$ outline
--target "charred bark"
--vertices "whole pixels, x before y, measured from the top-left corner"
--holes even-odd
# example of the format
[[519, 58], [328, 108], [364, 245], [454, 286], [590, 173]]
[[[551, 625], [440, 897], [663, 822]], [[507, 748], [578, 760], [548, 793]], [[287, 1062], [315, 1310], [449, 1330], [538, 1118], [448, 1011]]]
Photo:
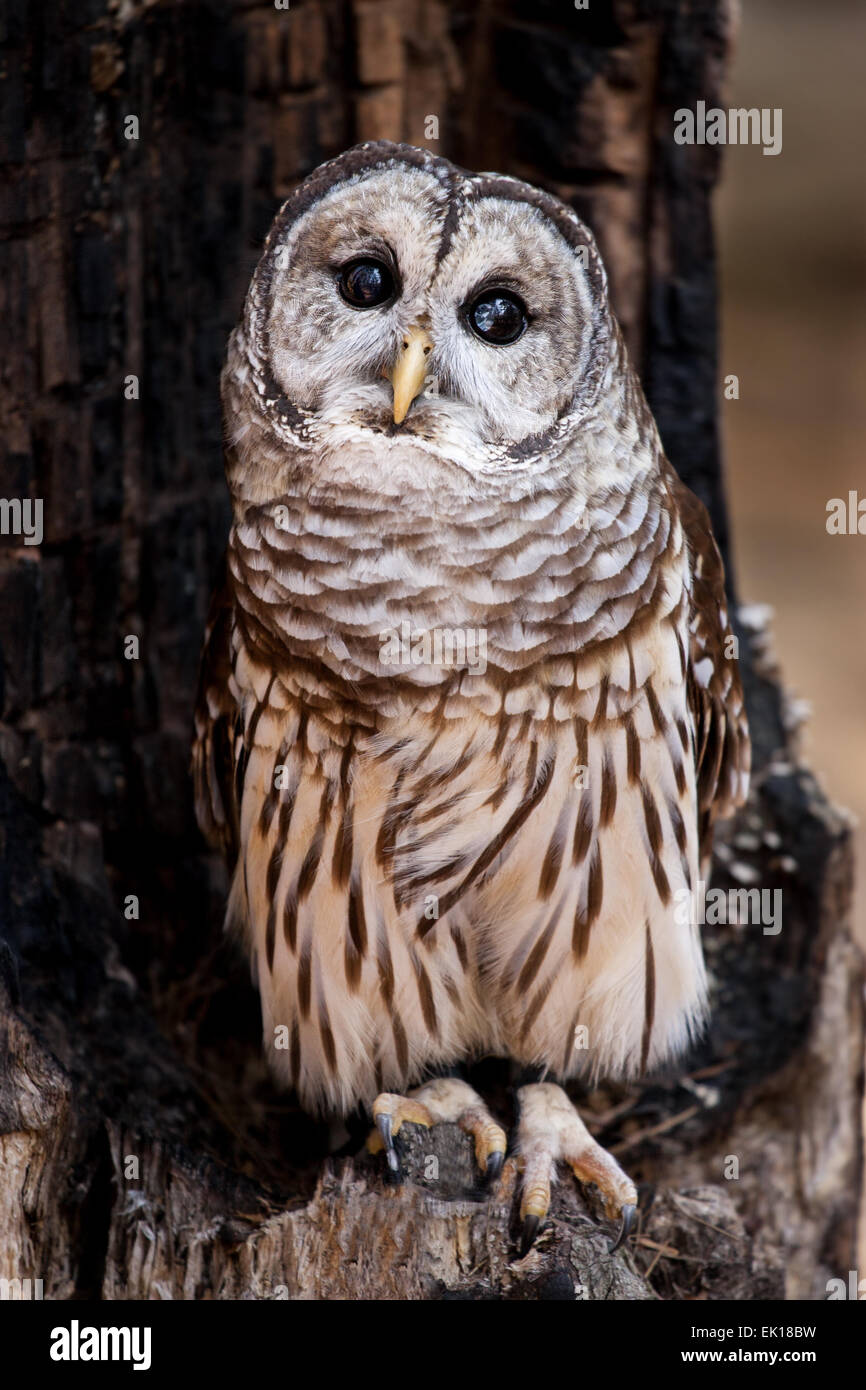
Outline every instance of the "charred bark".
[[[425, 144], [473, 168], [499, 168], [547, 186], [571, 201], [598, 234], [615, 302], [673, 463], [709, 504], [723, 546], [727, 535], [718, 444], [715, 285], [710, 207], [718, 151], [672, 143], [673, 110], [719, 92], [729, 35], [722, 0], [596, 3], [583, 12], [555, 0], [460, 5], [456, 0], [294, 0], [288, 12], [263, 3], [62, 3], [36, 9], [6, 0], [7, 101], [2, 117], [2, 494], [44, 502], [42, 545], [0, 539], [0, 635], [2, 639], [0, 958], [0, 1278], [43, 1278], [46, 1297], [591, 1298], [822, 1296], [827, 1278], [851, 1268], [858, 1189], [862, 1038], [861, 967], [846, 928], [851, 879], [848, 827], [799, 764], [783, 689], [768, 659], [760, 614], [745, 614], [741, 653], [756, 744], [756, 786], [749, 806], [718, 848], [717, 883], [784, 889], [783, 931], [711, 927], [705, 932], [716, 1006], [709, 1038], [676, 1074], [586, 1097], [586, 1118], [644, 1185], [641, 1233], [628, 1251], [609, 1258], [592, 1199], [561, 1182], [548, 1235], [525, 1261], [516, 1261], [510, 1172], [490, 1201], [474, 1189], [469, 1142], [456, 1128], [406, 1140], [407, 1185], [395, 1193], [368, 1158], [323, 1160], [324, 1134], [271, 1086], [261, 1059], [257, 1000], [220, 926], [225, 883], [194, 829], [187, 766], [198, 645], [227, 527], [217, 383], [224, 346], [269, 222], [283, 197], [316, 163], [358, 140], [385, 137]], [[508, 1118], [507, 1076], [487, 1064], [482, 1077]]]

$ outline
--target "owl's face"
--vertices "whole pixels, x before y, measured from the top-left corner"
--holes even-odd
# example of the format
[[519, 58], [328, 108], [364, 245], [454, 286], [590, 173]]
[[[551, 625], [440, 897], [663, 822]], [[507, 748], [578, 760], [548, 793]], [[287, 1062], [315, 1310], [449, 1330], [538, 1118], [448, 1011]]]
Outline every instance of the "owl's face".
[[603, 272], [590, 233], [556, 200], [513, 180], [468, 175], [443, 160], [404, 146], [362, 146], [321, 169], [289, 202], [274, 227], [253, 287], [254, 330], [277, 393], [312, 420], [319, 445], [372, 434], [393, 444], [434, 445], [439, 454], [470, 470], [490, 467], [491, 458], [516, 457], [596, 390], [611, 338]]

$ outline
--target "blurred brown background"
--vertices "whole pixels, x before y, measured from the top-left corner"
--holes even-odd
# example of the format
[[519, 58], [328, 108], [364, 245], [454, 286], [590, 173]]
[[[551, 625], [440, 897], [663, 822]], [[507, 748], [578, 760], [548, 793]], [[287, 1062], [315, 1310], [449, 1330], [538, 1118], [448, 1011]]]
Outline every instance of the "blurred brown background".
[[[721, 369], [740, 378], [740, 400], [725, 402], [722, 410], [734, 555], [741, 598], [773, 605], [776, 646], [789, 690], [812, 707], [803, 732], [805, 751], [830, 798], [849, 808], [857, 818], [854, 930], [866, 947], [866, 895], [861, 868], [866, 852], [866, 619], [866, 536], [828, 534], [826, 503], [853, 490], [866, 497], [864, 376], [866, 372], [866, 201], [862, 149], [866, 112], [863, 56], [866, 51], [866, 8], [852, 0], [832, 0], [819, 6], [799, 0], [745, 0], [729, 85], [733, 105], [783, 108], [783, 152], [771, 159], [750, 146], [727, 149], [717, 210], [721, 273]], [[866, 1264], [866, 1201], [861, 1209], [859, 1264]]]
[[[830, 798], [856, 813], [858, 863], [866, 850], [866, 535], [828, 535], [826, 502], [853, 489], [866, 498], [864, 375], [866, 371], [866, 200], [862, 148], [866, 103], [863, 63], [866, 46], [866, 7], [848, 0], [817, 4], [805, 0], [744, 0], [729, 84], [730, 104], [783, 109], [783, 149], [777, 157], [764, 156], [757, 147], [730, 146], [725, 152], [716, 210], [721, 264], [721, 374], [738, 374], [741, 398], [722, 405], [734, 558], [741, 600], [773, 605], [776, 647], [788, 688], [813, 707], [803, 733], [806, 753]], [[860, 875], [854, 916], [859, 939], [866, 946], [866, 898]]]

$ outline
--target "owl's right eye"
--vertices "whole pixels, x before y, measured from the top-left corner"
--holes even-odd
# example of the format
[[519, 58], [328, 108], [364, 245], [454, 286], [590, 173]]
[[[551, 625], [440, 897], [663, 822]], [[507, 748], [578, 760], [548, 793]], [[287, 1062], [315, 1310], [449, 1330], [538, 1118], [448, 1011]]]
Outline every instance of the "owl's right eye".
[[374, 259], [356, 259], [349, 262], [340, 269], [337, 279], [339, 290], [342, 297], [352, 308], [367, 309], [377, 307], [387, 302], [393, 297], [395, 289], [394, 277], [388, 266], [382, 262]]

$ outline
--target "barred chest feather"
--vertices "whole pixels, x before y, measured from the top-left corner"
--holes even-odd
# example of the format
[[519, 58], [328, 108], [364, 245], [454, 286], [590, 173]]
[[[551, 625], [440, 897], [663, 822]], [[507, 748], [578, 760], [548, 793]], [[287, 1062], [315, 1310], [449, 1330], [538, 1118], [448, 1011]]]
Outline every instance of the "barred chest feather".
[[[232, 641], [232, 693], [240, 712], [237, 755], [240, 847], [228, 917], [245, 935], [261, 991], [265, 1044], [277, 1071], [309, 1108], [344, 1111], [384, 1090], [403, 1090], [431, 1064], [491, 1053], [546, 1066], [557, 1077], [637, 1074], [682, 1047], [705, 1009], [705, 978], [697, 928], [677, 920], [676, 895], [696, 883], [699, 851], [694, 728], [687, 701], [688, 559], [681, 531], [658, 501], [644, 499], [629, 532], [634, 550], [649, 548], [651, 564], [633, 563], [627, 582], [596, 556], [598, 577], [614, 580], [588, 605], [588, 570], [559, 626], [532, 606], [547, 601], [524, 586], [524, 664], [509, 672], [492, 605], [492, 664], [485, 673], [410, 671], [388, 683], [387, 702], [369, 669], [382, 616], [367, 585], [341, 591], [340, 602], [364, 622], [334, 624], [315, 621], [318, 575], [283, 559], [279, 585], [256, 559], [274, 539], [267, 518], [236, 532], [232, 563], [238, 606]], [[578, 622], [609, 624], [610, 639], [575, 650], [574, 628]], [[576, 532], [571, 547], [597, 543], [602, 527]], [[280, 632], [287, 633], [279, 664], [266, 654]], [[568, 629], [573, 653], [557, 649], [557, 628]], [[338, 660], [357, 677], [339, 684]], [[294, 582], [288, 616], [280, 607]], [[538, 583], [555, 581], [555, 564]]]

